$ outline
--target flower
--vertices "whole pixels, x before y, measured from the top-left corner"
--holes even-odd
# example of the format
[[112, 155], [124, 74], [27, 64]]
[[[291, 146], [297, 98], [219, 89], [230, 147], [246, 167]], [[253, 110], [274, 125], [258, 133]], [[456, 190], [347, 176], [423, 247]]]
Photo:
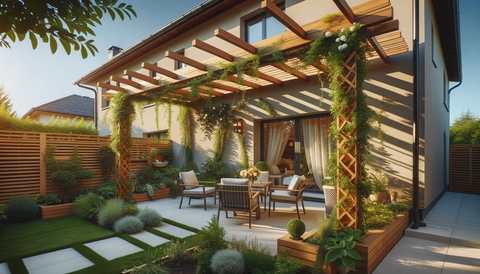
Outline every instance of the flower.
[[343, 48], [341, 44], [339, 47], [338, 45], [338, 50], [342, 50]]
[[340, 42], [340, 39], [338, 38], [336, 38], [335, 42]]
[[350, 26], [350, 31], [354, 31], [355, 27], [356, 26], [352, 26], [351, 28]]
[[343, 34], [340, 38], [341, 41], [345, 42], [346, 40], [346, 38]]
[[344, 28], [343, 29], [342, 27], [341, 32], [344, 32]]
[[326, 38], [327, 37], [331, 37], [332, 35], [332, 33], [328, 31], [325, 33]]

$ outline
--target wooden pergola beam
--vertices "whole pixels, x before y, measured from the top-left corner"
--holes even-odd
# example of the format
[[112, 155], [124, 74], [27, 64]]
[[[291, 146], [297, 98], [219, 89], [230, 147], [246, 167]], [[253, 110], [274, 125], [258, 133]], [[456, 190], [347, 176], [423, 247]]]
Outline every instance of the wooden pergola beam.
[[206, 65], [203, 64], [192, 59], [172, 51], [169, 50], [165, 52], [165, 57], [167, 57], [177, 61], [188, 65], [203, 71], [206, 71]]
[[126, 89], [121, 87], [105, 83], [101, 82], [98, 82], [97, 85], [98, 87], [103, 88], [109, 90], [118, 91], [116, 92], [122, 91], [126, 91]]
[[390, 32], [397, 31], [399, 28], [399, 23], [398, 19], [396, 19], [383, 23], [382, 23], [373, 27], [373, 32], [371, 33], [371, 37], [373, 37], [385, 34]]
[[219, 28], [215, 30], [215, 36], [236, 46], [252, 54], [256, 54], [257, 52], [257, 48], [243, 40], [228, 32], [220, 28]]
[[226, 52], [218, 48], [197, 39], [196, 39], [192, 41], [192, 46], [212, 54], [225, 60], [231, 62], [233, 62], [233, 56]]
[[238, 92], [242, 90], [232, 86], [230, 86], [215, 82], [211, 82], [207, 84], [207, 85], [220, 89], [232, 92]]
[[355, 15], [353, 11], [350, 7], [346, 2], [345, 0], [333, 0], [333, 1], [342, 13], [351, 24], [353, 24], [355, 21]]
[[266, 12], [270, 14], [271, 16], [275, 18], [289, 29], [298, 36], [303, 39], [305, 39], [306, 35], [305, 30], [297, 23], [290, 17], [286, 14], [270, 0], [264, 0], [261, 4], [261, 8]]
[[266, 74], [259, 71], [258, 72], [258, 77], [267, 81], [271, 82], [280, 86], [283, 86], [283, 81], [281, 80]]
[[127, 69], [127, 70], [124, 71], [124, 74], [130, 76], [147, 82], [152, 84], [157, 85], [158, 84], [158, 80], [155, 79], [146, 75], [133, 71]]
[[[244, 79], [242, 85], [248, 86], [253, 88], [255, 89], [262, 90], [263, 88], [263, 86], [257, 84]], [[238, 81], [238, 78], [235, 76], [230, 76], [229, 80], [235, 83], [239, 82]]]
[[308, 81], [308, 75], [307, 75], [292, 67], [286, 64], [276, 63], [271, 63], [268, 65], [271, 65], [282, 70], [295, 76], [306, 81]]
[[156, 65], [145, 62], [144, 61], [141, 65], [141, 67], [161, 74], [173, 79], [178, 79], [178, 74], [175, 73], [166, 69], [160, 67]]
[[[222, 93], [212, 90], [211, 93], [213, 95], [217, 97], [222, 97], [226, 96]], [[199, 93], [200, 93], [208, 95], [210, 94], [210, 91], [202, 88], [198, 88]]]
[[138, 89], [141, 89], [141, 85], [138, 83], [134, 81], [124, 78], [114, 75], [113, 75], [109, 78], [113, 81], [125, 84]]
[[368, 40], [381, 59], [382, 59], [384, 63], [388, 63], [388, 57], [387, 55], [380, 44], [378, 42], [375, 37], [369, 37]]

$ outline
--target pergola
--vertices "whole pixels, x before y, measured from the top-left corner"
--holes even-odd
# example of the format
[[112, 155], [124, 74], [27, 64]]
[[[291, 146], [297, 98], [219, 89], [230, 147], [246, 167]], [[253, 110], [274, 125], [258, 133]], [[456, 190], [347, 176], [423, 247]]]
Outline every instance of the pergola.
[[[192, 92], [188, 83], [206, 75], [208, 71], [222, 72], [223, 68], [219, 64], [226, 64], [242, 60], [258, 53], [259, 49], [275, 44], [276, 49], [285, 53], [308, 46], [327, 32], [336, 33], [351, 27], [353, 23], [360, 23], [363, 29], [372, 30], [368, 40], [375, 51], [369, 58], [380, 58], [387, 64], [389, 56], [406, 52], [408, 48], [398, 28], [399, 22], [393, 19], [393, 10], [389, 0], [373, 0], [350, 8], [344, 0], [333, 0], [341, 12], [330, 21], [324, 22], [320, 19], [301, 26], [269, 0], [263, 0], [261, 8], [286, 26], [290, 30], [251, 45], [221, 28], [215, 29], [215, 36], [237, 47], [237, 49], [227, 52], [198, 39], [192, 40], [192, 46], [216, 56], [208, 60], [200, 62], [169, 50], [165, 52], [165, 57], [189, 65], [179, 70], [171, 71], [147, 62], [141, 64], [142, 69], [138, 72], [125, 69], [123, 78], [112, 74], [109, 82], [98, 82], [98, 87], [108, 89], [107, 93], [114, 93], [128, 90], [132, 97], [146, 96], [150, 93], [165, 89], [165, 80], [175, 87], [175, 91], [164, 98], [188, 103], [195, 102], [208, 97], [223, 97], [229, 94], [250, 90], [261, 91], [265, 86], [274, 85], [282, 86], [284, 82], [299, 79], [306, 81], [319, 70], [327, 74], [328, 68], [325, 64], [317, 63], [302, 69], [297, 68], [298, 57], [289, 55], [289, 59], [284, 64], [267, 60], [273, 56], [271, 51], [260, 56], [258, 77], [245, 75], [242, 84], [234, 74], [226, 80], [215, 79], [201, 84], [209, 89], [199, 88], [199, 98], [191, 98]], [[337, 219], [345, 226], [358, 228], [358, 194], [346, 191], [339, 185], [337, 199], [349, 200], [349, 207], [339, 207]], [[357, 146], [350, 150], [339, 152], [337, 156], [337, 165], [343, 167], [343, 175], [348, 177], [353, 187], [360, 178], [361, 173], [357, 159]], [[345, 72], [342, 79], [348, 91], [356, 94], [357, 82], [356, 57], [353, 52], [344, 63]], [[352, 121], [356, 105], [355, 98], [349, 102], [350, 114], [336, 119], [340, 135], [337, 145], [340, 145], [355, 133], [343, 129], [348, 128]], [[119, 156], [120, 179], [130, 182], [130, 161], [128, 144], [120, 142], [121, 152]], [[120, 136], [130, 135], [130, 121], [122, 121], [120, 127]], [[123, 197], [132, 190], [120, 183], [120, 195]], [[150, 76], [152, 71], [159, 74], [159, 79]]]

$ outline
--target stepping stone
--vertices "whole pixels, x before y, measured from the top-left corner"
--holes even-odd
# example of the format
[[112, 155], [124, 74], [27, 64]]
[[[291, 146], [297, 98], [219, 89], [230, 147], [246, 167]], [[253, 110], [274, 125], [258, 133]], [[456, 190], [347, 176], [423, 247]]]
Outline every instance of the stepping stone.
[[9, 269], [8, 265], [5, 261], [5, 263], [0, 263], [0, 274], [11, 274], [10, 270]]
[[186, 230], [176, 226], [168, 224], [169, 223], [162, 222], [160, 226], [153, 228], [155, 229], [168, 234], [175, 236], [179, 238], [183, 238], [188, 236], [196, 234], [197, 233], [191, 232], [193, 231]]
[[109, 260], [115, 259], [121, 257], [138, 252], [142, 251], [144, 250], [118, 237], [113, 237], [107, 239], [86, 243], [85, 245], [106, 259]]
[[55, 251], [26, 258], [23, 259], [25, 265], [30, 274], [57, 274], [67, 273], [75, 271], [94, 265], [91, 261], [86, 258], [79, 252], [72, 248], [65, 249]]
[[130, 234], [130, 236], [139, 240], [145, 243], [151, 245], [149, 246], [155, 247], [164, 243], [169, 242], [169, 240], [162, 237], [156, 235], [147, 231], [143, 231], [141, 232], [133, 234]]

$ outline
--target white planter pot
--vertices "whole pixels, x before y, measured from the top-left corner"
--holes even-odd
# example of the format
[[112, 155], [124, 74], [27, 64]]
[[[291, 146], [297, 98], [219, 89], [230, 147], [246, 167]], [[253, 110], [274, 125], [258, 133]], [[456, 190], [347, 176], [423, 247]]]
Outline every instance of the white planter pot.
[[154, 161], [156, 162], [152, 162], [153, 166], [156, 167], [165, 167], [170, 163], [166, 161], [164, 162]]
[[326, 216], [329, 217], [330, 217], [334, 207], [336, 206], [337, 202], [337, 193], [336, 186], [328, 186], [324, 185], [323, 188], [325, 200], [325, 208]]

